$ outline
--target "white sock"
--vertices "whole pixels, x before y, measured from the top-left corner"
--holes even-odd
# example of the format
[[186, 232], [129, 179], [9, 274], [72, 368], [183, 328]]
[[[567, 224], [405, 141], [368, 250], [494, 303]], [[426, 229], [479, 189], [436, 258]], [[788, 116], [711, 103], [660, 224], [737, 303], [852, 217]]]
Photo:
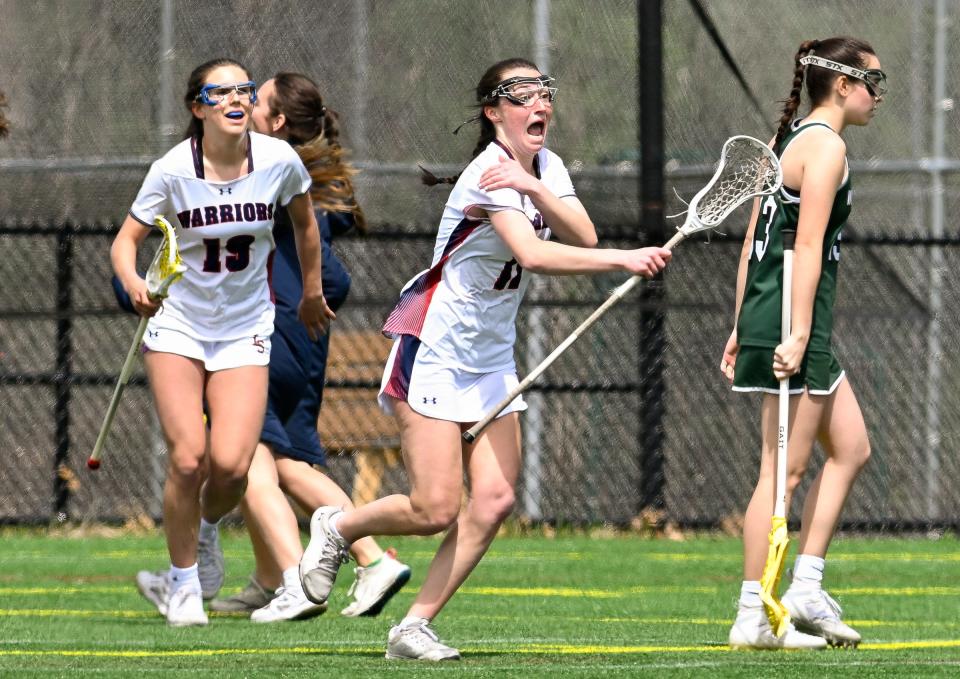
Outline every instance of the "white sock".
[[414, 626], [418, 626], [424, 623], [429, 623], [429, 619], [421, 617], [415, 616], [405, 616], [401, 621], [398, 626], [401, 627]]
[[209, 540], [216, 539], [218, 533], [219, 521], [212, 523], [208, 522], [201, 517], [199, 535], [200, 539]]
[[190, 587], [199, 592], [201, 589], [198, 572], [198, 566], [196, 563], [191, 566], [186, 568], [179, 568], [171, 564], [169, 578], [171, 594], [184, 587]]
[[284, 589], [295, 593], [302, 592], [302, 586], [299, 575], [299, 566], [295, 565], [283, 571], [282, 576], [282, 585]]
[[338, 524], [340, 519], [343, 515], [342, 511], [332, 515], [329, 520], [328, 524], [331, 530], [335, 537], [345, 542], [346, 542], [343, 537], [340, 533], [338, 529]]
[[820, 557], [803, 554], [799, 554], [795, 561], [793, 571], [793, 583], [810, 588], [821, 588], [825, 564], [825, 560]]
[[763, 605], [760, 596], [761, 586], [759, 581], [742, 581], [741, 592], [738, 605], [742, 608], [749, 607], [758, 607]]

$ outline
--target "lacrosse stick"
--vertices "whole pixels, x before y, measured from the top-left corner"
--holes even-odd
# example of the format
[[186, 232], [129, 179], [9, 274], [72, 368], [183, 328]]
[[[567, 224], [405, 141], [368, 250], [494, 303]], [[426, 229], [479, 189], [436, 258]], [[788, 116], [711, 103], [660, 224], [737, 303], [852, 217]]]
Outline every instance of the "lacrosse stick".
[[[717, 227], [732, 211], [751, 198], [774, 193], [782, 185], [782, 171], [777, 157], [765, 143], [748, 136], [740, 135], [729, 138], [724, 145], [718, 166], [712, 178], [690, 201], [685, 221], [678, 231], [663, 247], [669, 250], [693, 233]], [[635, 275], [615, 289], [608, 299], [600, 306], [496, 406], [462, 436], [468, 442], [473, 442], [482, 430], [505, 408], [522, 393], [575, 341], [593, 324], [642, 280], [643, 276]]]
[[[154, 223], [162, 231], [163, 241], [159, 247], [146, 274], [146, 282], [149, 296], [155, 300], [161, 300], [167, 297], [170, 286], [180, 278], [186, 270], [179, 253], [174, 227], [161, 216], [157, 216]], [[87, 462], [88, 469], [95, 470], [99, 468], [104, 445], [122, 395], [132, 373], [135, 357], [139, 350], [149, 319], [142, 316], [123, 364], [109, 405], [102, 424], [93, 450]]]
[[[760, 582], [761, 588], [760, 596], [775, 635], [780, 638], [787, 630], [791, 616], [778, 596], [779, 586], [783, 571], [789, 542], [787, 523], [785, 512], [789, 402], [789, 377], [783, 377], [779, 382], [778, 436], [775, 485], [775, 504], [769, 541], [768, 554]], [[792, 229], [783, 229], [783, 275], [781, 321], [781, 344], [789, 339], [791, 326], [791, 309], [793, 253], [796, 232]]]

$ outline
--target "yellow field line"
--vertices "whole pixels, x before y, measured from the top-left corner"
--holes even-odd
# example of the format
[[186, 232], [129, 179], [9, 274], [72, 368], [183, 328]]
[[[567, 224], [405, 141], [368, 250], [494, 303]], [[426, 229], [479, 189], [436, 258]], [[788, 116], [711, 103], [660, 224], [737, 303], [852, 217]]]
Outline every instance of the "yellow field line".
[[[586, 554], [582, 552], [572, 551], [561, 552], [531, 551], [504, 552], [492, 551], [485, 556], [497, 560], [537, 560], [541, 559], [558, 560], [582, 560]], [[167, 551], [162, 548], [157, 549], [133, 550], [116, 550], [92, 551], [83, 554], [82, 559], [86, 561], [93, 559], [136, 559], [141, 561], [148, 557], [167, 558]], [[72, 558], [65, 558], [61, 553], [37, 550], [30, 551], [10, 552], [0, 555], [0, 563], [11, 561], [36, 560], [40, 559], [70, 561]], [[435, 554], [433, 550], [406, 550], [401, 556], [414, 559], [432, 559]], [[224, 549], [225, 558], [247, 558], [251, 555], [248, 549]]]
[[932, 586], [930, 587], [858, 587], [832, 588], [830, 592], [840, 595], [851, 595], [914, 596], [944, 595], [951, 596], [960, 595], [960, 587]]
[[[240, 648], [157, 650], [94, 650], [80, 649], [44, 650], [0, 649], [0, 657], [52, 657], [145, 658], [208, 657], [232, 655], [261, 655], [308, 654], [339, 655], [377, 653], [383, 650], [381, 645], [373, 646], [330, 646], [275, 648]], [[732, 649], [724, 645], [694, 645], [686, 646], [642, 645], [623, 646], [611, 645], [543, 644], [532, 643], [519, 645], [487, 645], [475, 647], [467, 645], [462, 648], [469, 653], [507, 653], [541, 655], [615, 655], [668, 653], [698, 653], [727, 652]], [[913, 641], [861, 644], [860, 650], [888, 651], [945, 648], [960, 648], [960, 640], [919, 640]]]
[[[549, 597], [598, 599], [623, 598], [641, 594], [715, 594], [733, 591], [726, 587], [712, 586], [639, 586], [625, 589], [603, 589], [595, 588], [583, 589], [572, 587], [462, 587], [460, 593], [464, 595], [510, 597]], [[831, 594], [842, 595], [895, 596], [911, 597], [916, 596], [960, 596], [960, 586], [931, 586], [927, 587], [849, 587], [831, 588]], [[134, 593], [133, 583], [126, 585], [100, 586], [93, 585], [73, 586], [29, 587], [0, 586], [0, 595], [54, 595], [75, 594]], [[405, 593], [416, 593], [418, 588], [407, 588]]]
[[[637, 594], [684, 593], [712, 594], [726, 592], [729, 588], [698, 586], [640, 586], [621, 590], [558, 588], [481, 587], [465, 587], [460, 590], [461, 594], [487, 596], [603, 598], [622, 598]], [[926, 596], [932, 595], [941, 596], [953, 596], [960, 595], [960, 587], [850, 587], [846, 588], [831, 588], [831, 593], [842, 595]]]
[[[0, 617], [25, 617], [48, 618], [58, 617], [71, 618], [98, 618], [105, 617], [149, 619], [161, 619], [157, 611], [81, 609], [0, 609]], [[726, 627], [732, 622], [729, 618], [716, 619], [704, 618], [630, 617], [588, 616], [568, 616], [560, 616], [564, 621], [609, 624], [658, 625], [697, 625]], [[903, 620], [891, 621], [851, 619], [847, 621], [851, 626], [864, 628], [897, 627], [918, 627], [917, 620]], [[462, 615], [462, 619], [485, 620], [515, 620], [515, 616], [481, 615]], [[945, 628], [960, 628], [960, 622], [926, 621], [922, 624], [928, 627]], [[212, 612], [213, 617], [242, 617], [237, 614]]]
[[[876, 561], [937, 562], [960, 562], [960, 552], [890, 552], [863, 552], [859, 553], [832, 553], [829, 558], [831, 562], [872, 562]], [[684, 553], [645, 551], [641, 546], [634, 558], [641, 560], [691, 562], [714, 561], [742, 561], [742, 553]], [[488, 554], [487, 558], [507, 560], [514, 559], [520, 560], [543, 559], [582, 560], [590, 557], [588, 552], [568, 551], [559, 553], [530, 550], [511, 552], [494, 550]], [[166, 557], [168, 553], [162, 548], [141, 550], [116, 550], [92, 551], [83, 555], [83, 560], [98, 559], [142, 559], [149, 556]], [[16, 560], [53, 559], [64, 560], [61, 553], [36, 550], [17, 552], [8, 552], [0, 557], [0, 562]], [[408, 558], [429, 559], [435, 555], [435, 551], [418, 549], [403, 552]], [[249, 556], [249, 551], [242, 549], [228, 549], [224, 552], [226, 557], [245, 558]]]
[[100, 617], [143, 618], [159, 618], [159, 614], [155, 611], [148, 612], [144, 611], [104, 610], [52, 609], [0, 609], [0, 617], [79, 617], [83, 618]]
[[0, 587], [0, 594], [15, 595], [79, 594], [122, 593], [124, 592], [131, 593], [135, 592], [135, 586], [132, 582], [128, 585], [100, 586], [91, 585], [75, 586], [27, 587]]
[[[960, 561], [960, 553], [889, 553], [877, 552], [869, 553], [832, 554], [828, 558], [832, 562], [874, 562], [878, 561], [891, 562], [899, 561], [916, 562], [922, 561], [941, 562], [951, 562]], [[731, 554], [714, 554], [655, 552], [642, 552], [634, 558], [641, 559], [646, 558], [657, 561], [688, 561], [692, 562], [713, 561], [741, 561], [743, 556], [739, 553]]]

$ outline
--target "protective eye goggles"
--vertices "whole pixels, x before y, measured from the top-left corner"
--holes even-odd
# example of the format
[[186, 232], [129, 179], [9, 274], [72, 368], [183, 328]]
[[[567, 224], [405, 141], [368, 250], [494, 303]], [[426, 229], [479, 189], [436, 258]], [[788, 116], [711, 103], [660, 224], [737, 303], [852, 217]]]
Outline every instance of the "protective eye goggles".
[[545, 105], [551, 105], [555, 99], [558, 88], [551, 86], [554, 81], [552, 77], [544, 75], [537, 77], [513, 77], [503, 81], [486, 97], [486, 101], [492, 102], [501, 97], [518, 106], [531, 107], [539, 100]]
[[871, 69], [863, 70], [820, 57], [811, 54], [800, 59], [801, 65], [813, 65], [833, 70], [862, 81], [873, 98], [882, 96], [887, 92], [886, 75], [881, 69]]
[[238, 100], [245, 103], [256, 103], [257, 99], [257, 95], [256, 82], [250, 81], [241, 83], [236, 83], [227, 85], [215, 84], [208, 84], [203, 86], [200, 91], [195, 100], [209, 106], [215, 106], [220, 104], [227, 100], [234, 93]]

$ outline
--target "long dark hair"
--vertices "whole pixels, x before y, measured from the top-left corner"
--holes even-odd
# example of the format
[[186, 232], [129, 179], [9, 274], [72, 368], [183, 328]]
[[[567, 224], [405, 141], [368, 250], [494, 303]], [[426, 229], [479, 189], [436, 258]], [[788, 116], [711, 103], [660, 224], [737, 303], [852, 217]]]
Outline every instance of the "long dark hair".
[[355, 199], [355, 193], [351, 178], [357, 171], [346, 159], [346, 153], [340, 143], [339, 114], [324, 104], [318, 85], [307, 76], [298, 73], [282, 72], [273, 76], [275, 91], [269, 102], [271, 116], [284, 115], [287, 140], [298, 152], [312, 179], [311, 198], [317, 206], [332, 212], [350, 212], [354, 215], [356, 229], [364, 234], [367, 230], [367, 223], [363, 212]]
[[207, 75], [214, 69], [223, 66], [235, 66], [241, 69], [249, 76], [249, 71], [244, 65], [233, 59], [221, 57], [206, 62], [196, 67], [191, 73], [188, 79], [187, 89], [183, 99], [186, 108], [190, 115], [190, 121], [183, 135], [184, 139], [195, 137], [200, 138], [203, 134], [203, 121], [193, 115], [192, 107], [200, 93]]
[[0, 90], [0, 138], [6, 137], [9, 133], [9, 123], [4, 114], [4, 110], [8, 105], [4, 93]]
[[776, 148], [787, 134], [791, 122], [795, 118], [801, 102], [801, 92], [805, 81], [808, 96], [813, 106], [818, 105], [830, 94], [834, 80], [842, 74], [835, 71], [815, 66], [807, 68], [799, 62], [802, 58], [811, 54], [859, 69], [866, 67], [866, 55], [875, 55], [875, 51], [867, 42], [847, 36], [839, 36], [821, 40], [809, 40], [801, 43], [795, 56], [794, 76], [790, 95], [783, 102], [783, 108], [775, 140]]
[[[496, 105], [496, 98], [491, 99], [489, 95], [504, 78], [505, 74], [510, 70], [518, 68], [529, 68], [539, 71], [538, 67], [532, 61], [522, 58], [516, 57], [503, 60], [492, 65], [483, 75], [477, 85], [475, 90], [476, 100], [475, 108], [480, 109], [468, 122], [478, 121], [480, 125], [480, 132], [478, 140], [471, 156], [471, 160], [476, 157], [495, 139], [496, 131], [493, 124], [483, 111], [484, 106]], [[445, 177], [438, 177], [421, 167], [421, 181], [426, 185], [431, 186], [442, 183], [454, 184], [461, 174]]]

